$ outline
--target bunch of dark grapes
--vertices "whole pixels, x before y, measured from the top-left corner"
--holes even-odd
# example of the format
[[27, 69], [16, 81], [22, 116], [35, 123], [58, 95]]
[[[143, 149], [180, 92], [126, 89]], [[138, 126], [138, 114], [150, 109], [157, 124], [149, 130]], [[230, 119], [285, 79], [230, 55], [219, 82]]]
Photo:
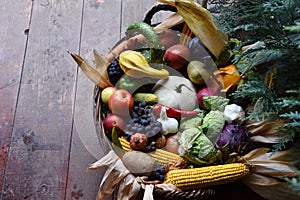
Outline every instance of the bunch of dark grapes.
[[152, 172], [150, 176], [149, 176], [147, 180], [150, 181], [158, 180], [160, 181], [164, 181], [166, 173], [166, 169], [165, 167], [161, 167]]
[[[125, 132], [127, 135], [127, 139], [129, 140], [131, 135], [135, 133], [140, 133], [145, 134], [149, 142], [154, 141], [157, 137], [161, 136], [162, 126], [162, 124], [154, 119], [151, 113], [151, 108], [146, 102], [142, 102], [135, 105], [132, 111], [131, 116], [132, 117], [126, 127]], [[154, 148], [156, 147], [151, 147]]]
[[108, 74], [110, 82], [114, 85], [118, 82], [118, 81], [124, 74], [123, 70], [121, 68], [117, 59], [114, 59], [110, 64], [107, 69]]

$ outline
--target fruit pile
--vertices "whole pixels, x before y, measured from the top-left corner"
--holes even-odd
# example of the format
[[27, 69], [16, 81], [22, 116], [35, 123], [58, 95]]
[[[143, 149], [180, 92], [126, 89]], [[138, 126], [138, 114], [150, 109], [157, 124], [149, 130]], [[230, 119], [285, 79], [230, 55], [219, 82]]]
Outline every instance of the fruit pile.
[[[253, 133], [259, 129], [252, 124], [247, 124], [245, 118], [246, 114], [244, 101], [229, 98], [230, 94], [235, 90], [241, 80], [241, 76], [235, 65], [231, 63], [230, 55], [226, 52], [240, 44], [237, 40], [231, 39], [226, 43], [223, 35], [218, 32], [209, 16], [205, 19], [211, 23], [205, 23], [201, 17], [209, 14], [196, 3], [187, 8], [199, 9], [191, 14], [200, 12], [204, 15], [198, 15], [185, 19], [182, 30], [172, 30], [171, 28], [157, 29], [143, 22], [136, 22], [128, 26], [125, 39], [114, 48], [108, 55], [103, 56], [94, 51], [96, 70], [94, 69], [78, 55], [71, 54], [90, 79], [101, 89], [101, 113], [105, 113], [103, 124], [105, 134], [111, 141], [113, 147], [120, 148], [124, 154], [122, 161], [129, 171], [138, 176], [147, 176], [149, 181], [165, 181], [178, 187], [193, 189], [206, 187], [207, 180], [211, 181], [209, 186], [227, 183], [238, 179], [250, 173], [247, 164], [253, 158], [262, 156], [263, 166], [255, 171], [265, 175], [264, 167], [269, 169], [268, 160], [264, 160], [269, 150], [266, 150], [269, 144], [263, 144], [256, 138], [260, 137], [259, 133], [254, 134], [247, 129], [252, 126]], [[199, 174], [203, 167], [204, 177], [192, 181], [196, 185], [179, 185], [181, 179]], [[222, 165], [239, 162], [239, 165], [226, 165], [232, 176], [226, 176]], [[188, 173], [183, 177], [179, 176], [175, 181], [168, 173]], [[273, 127], [265, 126], [264, 133], [277, 134]], [[205, 37], [208, 28], [213, 37]], [[249, 152], [249, 160], [241, 159], [241, 157], [246, 157]], [[219, 176], [214, 179], [210, 173], [214, 173]], [[196, 26], [199, 21], [203, 22], [202, 26]], [[178, 7], [186, 1], [179, 1]], [[184, 184], [189, 184], [190, 182], [183, 180]], [[188, 169], [197, 167], [196, 171]], [[272, 176], [276, 176], [276, 168]], [[135, 159], [138, 154], [139, 159]]]
[[[155, 152], [157, 148], [170, 151], [182, 157], [191, 166], [201, 166], [221, 163], [222, 159], [217, 161], [217, 150], [224, 151], [224, 158], [228, 159], [228, 154], [225, 147], [230, 140], [230, 146], [235, 146], [234, 142], [245, 145], [239, 148], [234, 148], [238, 154], [248, 151], [249, 136], [245, 126], [240, 125], [245, 113], [242, 107], [233, 103], [226, 96], [229, 90], [238, 83], [237, 77], [239, 74], [234, 65], [227, 63], [220, 67], [216, 66], [212, 55], [198, 38], [192, 34], [188, 40], [186, 35], [180, 32], [168, 29], [158, 33], [149, 25], [143, 22], [137, 22], [130, 25], [127, 30], [128, 39], [125, 43], [132, 39], [143, 35], [148, 42], [136, 44], [129, 49], [120, 48], [121, 44], [114, 49], [114, 55], [118, 55], [107, 66], [108, 79], [113, 85], [102, 88], [101, 97], [102, 103], [108, 106], [102, 106], [103, 112], [108, 114], [102, 123], [108, 138], [113, 138], [113, 132], [117, 133], [117, 137], [126, 139], [131, 150], [147, 153]], [[161, 180], [164, 174], [158, 174], [158, 170], [154, 170], [149, 178]], [[227, 128], [224, 132], [223, 128], [231, 126], [229, 125], [242, 127], [231, 131]], [[182, 37], [186, 38], [184, 43], [180, 42]], [[234, 137], [241, 140], [235, 142]], [[243, 130], [240, 136], [238, 130]], [[161, 166], [167, 169], [171, 166]]]

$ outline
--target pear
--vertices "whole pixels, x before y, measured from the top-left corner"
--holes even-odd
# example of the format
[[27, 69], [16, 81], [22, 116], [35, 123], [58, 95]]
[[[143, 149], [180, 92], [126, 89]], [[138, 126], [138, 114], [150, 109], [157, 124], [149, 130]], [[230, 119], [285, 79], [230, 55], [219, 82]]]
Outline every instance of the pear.
[[210, 75], [209, 71], [205, 68], [205, 64], [204, 63], [200, 61], [194, 60], [189, 63], [187, 67], [187, 73], [189, 78], [194, 84], [201, 85], [205, 85], [207, 80], [209, 79]]

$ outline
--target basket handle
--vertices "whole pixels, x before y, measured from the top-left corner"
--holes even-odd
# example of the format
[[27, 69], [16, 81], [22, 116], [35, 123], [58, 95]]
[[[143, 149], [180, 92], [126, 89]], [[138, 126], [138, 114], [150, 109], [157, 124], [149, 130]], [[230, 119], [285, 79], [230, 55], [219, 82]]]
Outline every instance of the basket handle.
[[146, 15], [143, 21], [143, 22], [147, 23], [151, 25], [151, 22], [154, 15], [160, 11], [166, 11], [177, 12], [177, 11], [176, 7], [171, 6], [166, 4], [159, 4], [155, 6], [150, 9]]
[[[177, 8], [173, 6], [165, 4], [159, 4], [155, 6], [154, 6], [149, 10], [144, 19], [143, 22], [148, 23], [150, 26], [151, 24], [151, 22], [154, 15], [160, 11], [166, 11], [177, 12]], [[202, 0], [201, 1], [197, 1], [195, 2], [199, 3], [202, 7], [207, 8], [208, 0]]]

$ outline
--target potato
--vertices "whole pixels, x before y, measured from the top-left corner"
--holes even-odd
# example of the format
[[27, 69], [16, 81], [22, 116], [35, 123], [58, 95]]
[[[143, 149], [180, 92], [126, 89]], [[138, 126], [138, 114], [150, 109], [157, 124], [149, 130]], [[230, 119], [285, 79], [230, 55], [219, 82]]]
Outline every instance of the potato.
[[151, 173], [155, 168], [155, 162], [150, 156], [145, 153], [138, 151], [130, 151], [125, 153], [122, 159], [123, 162], [130, 172], [138, 176], [149, 176]]

